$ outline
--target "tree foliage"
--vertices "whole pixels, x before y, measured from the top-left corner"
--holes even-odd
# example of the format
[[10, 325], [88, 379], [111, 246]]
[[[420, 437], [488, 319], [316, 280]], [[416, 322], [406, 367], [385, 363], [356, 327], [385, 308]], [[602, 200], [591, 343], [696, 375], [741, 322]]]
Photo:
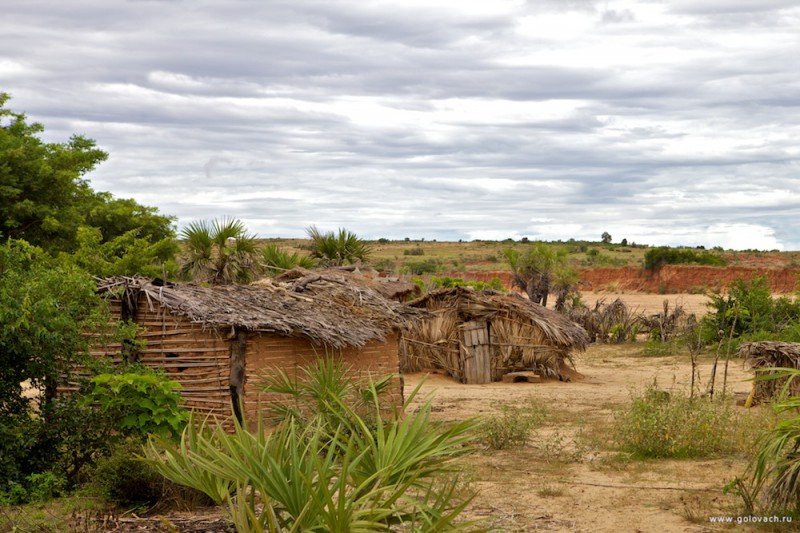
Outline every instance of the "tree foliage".
[[563, 248], [551, 246], [538, 242], [526, 248], [521, 252], [515, 249], [506, 249], [503, 254], [512, 270], [512, 281], [513, 285], [526, 292], [531, 301], [546, 306], [549, 292], [554, 278], [567, 282], [574, 277], [568, 273], [567, 251]]
[[27, 411], [27, 402], [21, 394], [22, 383], [26, 382], [32, 387], [44, 387], [46, 402], [52, 399], [59, 376], [69, 373], [73, 364], [84, 359], [87, 347], [86, 333], [107, 320], [101, 300], [95, 292], [95, 284], [87, 272], [64, 260], [50, 257], [41, 250], [23, 241], [12, 240], [0, 246], [0, 363], [0, 413]]
[[[75, 134], [67, 143], [47, 143], [40, 139], [45, 127], [37, 123], [28, 123], [24, 114], [14, 112], [5, 107], [9, 95], [0, 93], [0, 237], [24, 240], [54, 255], [60, 252], [73, 253], [81, 247], [86, 228], [92, 228], [100, 234], [96, 244], [113, 243], [104, 250], [105, 259], [115, 263], [116, 258], [122, 259], [113, 273], [135, 274], [144, 272], [135, 268], [150, 268], [168, 262], [175, 254], [173, 218], [158, 214], [157, 209], [140, 205], [132, 199], [116, 199], [110, 193], [94, 191], [84, 177], [109, 155], [97, 147], [94, 141]], [[149, 255], [153, 263], [144, 265], [141, 259], [132, 260], [124, 254], [138, 254], [145, 244], [158, 247], [158, 253]], [[114, 241], [119, 238], [126, 242], [136, 238], [140, 242], [133, 249]], [[115, 259], [107, 257], [111, 249], [117, 255]], [[124, 265], [135, 269], [120, 271]]]

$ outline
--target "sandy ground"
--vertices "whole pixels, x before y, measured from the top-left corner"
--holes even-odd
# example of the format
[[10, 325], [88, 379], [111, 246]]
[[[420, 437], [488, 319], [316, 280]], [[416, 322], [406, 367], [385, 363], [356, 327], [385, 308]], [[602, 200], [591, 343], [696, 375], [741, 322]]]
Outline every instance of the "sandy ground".
[[[743, 469], [746, 463], [740, 458], [643, 461], [624, 459], [597, 443], [605, 438], [614, 410], [628, 402], [633, 391], [644, 388], [655, 379], [663, 389], [687, 389], [690, 376], [688, 356], [652, 358], [639, 356], [641, 345], [595, 346], [577, 360], [578, 369], [586, 378], [567, 383], [560, 382], [472, 385], [459, 384], [442, 375], [427, 375], [420, 392], [433, 399], [433, 416], [442, 422], [491, 415], [500, 403], [521, 405], [531, 400], [548, 407], [548, 420], [534, 432], [531, 443], [523, 449], [494, 451], [482, 450], [464, 463], [464, 470], [479, 494], [468, 509], [471, 516], [486, 519], [493, 531], [640, 531], [644, 532], [709, 531], [708, 514], [712, 512], [733, 511], [737, 502], [734, 497], [722, 495], [722, 487]], [[734, 392], [746, 393], [750, 390], [749, 375], [739, 362], [731, 362], [729, 386]], [[406, 391], [412, 390], [425, 375], [406, 375]], [[710, 372], [711, 360], [702, 360], [700, 372], [704, 382]]]
[[675, 304], [682, 305], [686, 312], [702, 316], [708, 312], [707, 306], [708, 298], [703, 294], [656, 294], [628, 292], [618, 293], [596, 292], [583, 291], [580, 296], [589, 307], [593, 307], [598, 300], [604, 300], [607, 304], [619, 298], [632, 308], [646, 314], [654, 314], [662, 311], [664, 299], [669, 301], [670, 309], [674, 308]]

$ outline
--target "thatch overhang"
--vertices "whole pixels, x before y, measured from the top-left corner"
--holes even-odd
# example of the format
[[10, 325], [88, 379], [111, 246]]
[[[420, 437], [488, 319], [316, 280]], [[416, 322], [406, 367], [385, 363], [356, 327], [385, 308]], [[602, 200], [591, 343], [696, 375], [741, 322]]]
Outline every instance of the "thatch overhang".
[[354, 265], [311, 270], [300, 267], [296, 267], [273, 278], [277, 282], [292, 282], [317, 276], [321, 276], [374, 290], [386, 298], [399, 301], [403, 301], [410, 297], [419, 295], [421, 291], [419, 286], [415, 284], [396, 277], [381, 277], [377, 271], [368, 267]]
[[232, 285], [204, 286], [187, 283], [171, 283], [139, 277], [115, 277], [102, 280], [98, 283], [98, 291], [129, 298], [133, 294], [144, 294], [148, 306], [162, 305], [174, 314], [182, 315], [205, 327], [228, 328], [306, 338], [314, 344], [333, 348], [362, 347], [371, 341], [383, 341], [390, 332], [405, 329], [416, 319], [424, 316], [424, 312], [387, 299], [376, 291], [324, 275], [316, 275], [287, 282], [263, 280], [254, 285]]
[[[738, 356], [744, 358], [749, 367], [758, 375], [768, 373], [770, 368], [789, 368], [800, 369], [800, 343], [794, 343], [775, 341], [744, 342], [739, 348]], [[758, 380], [753, 383], [753, 401], [758, 402], [764, 402], [778, 396], [786, 384], [786, 378], [770, 380]], [[789, 393], [793, 395], [800, 395], [800, 380], [794, 379], [790, 387]]]
[[477, 290], [466, 287], [456, 287], [433, 291], [408, 303], [412, 307], [434, 311], [441, 309], [456, 310], [463, 321], [504, 319], [519, 323], [527, 323], [539, 329], [550, 344], [568, 350], [585, 350], [590, 342], [586, 331], [563, 315], [533, 302], [515, 293], [506, 294], [491, 290]]

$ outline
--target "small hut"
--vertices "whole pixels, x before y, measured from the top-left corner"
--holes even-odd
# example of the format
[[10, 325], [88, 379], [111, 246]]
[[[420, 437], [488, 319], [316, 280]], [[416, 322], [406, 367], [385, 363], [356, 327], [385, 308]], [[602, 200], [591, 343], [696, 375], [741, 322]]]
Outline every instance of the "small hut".
[[[133, 321], [139, 326], [137, 340], [145, 341], [143, 347], [114, 344], [95, 345], [94, 356], [137, 361], [149, 367], [162, 369], [183, 386], [182, 393], [190, 409], [224, 418], [234, 414], [241, 419], [240, 403], [251, 416], [271, 398], [247, 384], [259, 374], [274, 368], [281, 368], [291, 375], [320, 356], [338, 357], [357, 374], [374, 373], [380, 375], [398, 374], [398, 335], [420, 311], [389, 300], [369, 289], [319, 275], [283, 283], [266, 281], [257, 286], [228, 285], [215, 286], [169, 283], [137, 277], [116, 277], [103, 280], [99, 285], [99, 291], [108, 295], [113, 319]], [[395, 393], [389, 401], [402, 403], [402, 383], [398, 377]]]
[[[754, 371], [756, 376], [771, 373], [767, 369], [780, 367], [798, 369], [800, 368], [800, 343], [793, 343], [773, 341], [746, 342], [740, 346], [738, 355], [743, 358], [750, 368]], [[753, 382], [753, 387], [748, 405], [766, 402], [779, 396], [786, 384], [786, 378], [770, 380], [757, 380]], [[790, 395], [800, 395], [800, 379], [795, 378], [790, 386], [789, 391]]]
[[418, 321], [401, 339], [401, 371], [411, 372], [429, 369], [442, 369], [462, 383], [485, 383], [501, 380], [505, 374], [524, 371], [533, 372], [540, 377], [566, 379], [569, 367], [573, 366], [571, 353], [576, 350], [584, 350], [589, 342], [585, 330], [562, 315], [532, 302], [517, 294], [505, 294], [489, 290], [474, 290], [470, 288], [457, 287], [435, 291], [409, 303], [410, 306], [430, 311], [433, 317]]

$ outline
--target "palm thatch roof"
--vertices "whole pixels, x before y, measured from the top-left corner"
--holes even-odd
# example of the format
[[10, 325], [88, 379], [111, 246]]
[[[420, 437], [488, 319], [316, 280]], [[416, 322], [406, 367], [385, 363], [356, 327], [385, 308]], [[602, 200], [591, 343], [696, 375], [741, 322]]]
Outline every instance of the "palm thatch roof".
[[[746, 360], [751, 369], [755, 371], [756, 375], [767, 373], [772, 373], [767, 369], [780, 367], [800, 369], [800, 343], [792, 343], [775, 341], [746, 342], [740, 346], [738, 355]], [[779, 394], [786, 384], [786, 377], [781, 379], [758, 381], [754, 381], [754, 401], [759, 402], [768, 401]], [[800, 394], [800, 380], [794, 379], [790, 389], [790, 394], [795, 395]]]
[[586, 331], [563, 315], [532, 302], [516, 293], [502, 293], [491, 290], [476, 290], [464, 287], [456, 287], [433, 291], [409, 303], [413, 307], [431, 310], [450, 309], [456, 310], [462, 320], [493, 320], [499, 318], [519, 323], [529, 324], [539, 329], [550, 344], [566, 349], [575, 350], [584, 350], [590, 342]]
[[277, 276], [273, 280], [283, 282], [292, 282], [318, 276], [323, 276], [330, 279], [335, 279], [362, 287], [370, 288], [386, 298], [402, 302], [411, 296], [417, 296], [421, 293], [419, 286], [396, 277], [381, 277], [376, 270], [360, 265], [350, 265], [346, 266], [311, 270], [300, 267], [296, 267]]
[[408, 327], [413, 320], [424, 315], [420, 311], [387, 299], [372, 289], [345, 282], [325, 275], [285, 282], [262, 280], [253, 285], [233, 285], [203, 286], [186, 283], [171, 283], [139, 277], [115, 277], [101, 280], [98, 285], [98, 292], [122, 295], [143, 294], [151, 308], [156, 304], [166, 307], [174, 314], [186, 316], [192, 321], [207, 327], [239, 328], [250, 331], [273, 333], [293, 337], [304, 337], [316, 344], [337, 348], [352, 346], [360, 347], [373, 340], [384, 340], [390, 332]]

